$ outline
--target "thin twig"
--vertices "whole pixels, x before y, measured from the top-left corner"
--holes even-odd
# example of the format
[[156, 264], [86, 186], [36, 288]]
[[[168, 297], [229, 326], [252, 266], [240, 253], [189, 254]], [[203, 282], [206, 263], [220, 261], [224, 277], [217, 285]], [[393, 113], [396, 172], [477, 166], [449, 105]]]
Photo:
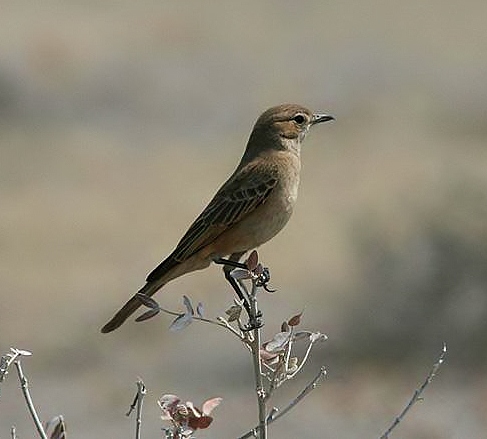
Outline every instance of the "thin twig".
[[[326, 374], [326, 369], [322, 366], [319, 372], [313, 379], [300, 393], [294, 400], [283, 409], [281, 411], [277, 411], [277, 409], [273, 409], [268, 417], [266, 421], [267, 424], [271, 424], [278, 419], [283, 416], [298, 404], [302, 400], [313, 390], [318, 386], [319, 382], [325, 378]], [[239, 437], [238, 439], [247, 439], [255, 436], [255, 432], [261, 428], [257, 426], [245, 434]]]
[[278, 412], [275, 416], [268, 420], [269, 423], [274, 421], [278, 419], [283, 416], [298, 404], [302, 400], [313, 390], [316, 388], [320, 381], [326, 377], [326, 370], [324, 366], [322, 366], [319, 372], [313, 379], [300, 393], [300, 394], [283, 409]]
[[221, 317], [217, 317], [217, 321], [215, 322], [211, 321], [210, 323], [214, 323], [229, 330], [230, 331], [235, 335], [242, 341], [245, 342], [245, 339], [243, 334], [235, 329], [230, 324], [225, 318]]
[[28, 382], [26, 377], [24, 376], [20, 360], [20, 358], [13, 363], [16, 367], [21, 386], [22, 391], [29, 411], [32, 417], [37, 430], [39, 434], [42, 439], [47, 439], [47, 436], [45, 432], [41, 422], [38, 416], [32, 400], [28, 386]]
[[127, 413], [126, 412], [126, 416], [130, 416], [134, 409], [136, 409], [136, 426], [135, 439], [140, 439], [142, 422], [142, 413], [143, 399], [147, 392], [147, 390], [142, 380], [139, 378], [137, 382], [137, 392], [132, 403], [131, 404]]
[[[244, 341], [244, 338], [241, 333], [234, 328], [230, 325], [228, 323], [225, 319], [221, 318], [217, 318], [217, 320], [214, 320], [199, 316], [193, 314], [192, 319], [196, 321], [212, 324], [226, 329], [236, 336], [242, 341]], [[158, 310], [170, 315], [178, 317], [183, 313], [174, 311], [164, 308], [157, 304]]]
[[6, 354], [1, 356], [0, 361], [0, 383], [4, 381], [8, 373], [9, 368], [16, 360], [22, 356], [29, 356], [33, 354], [26, 350], [19, 349], [15, 348], [10, 348], [10, 352]]
[[289, 363], [291, 355], [291, 352], [293, 344], [293, 337], [294, 329], [295, 328], [291, 327], [289, 336], [289, 340], [287, 344], [285, 356], [284, 370], [287, 372], [289, 368]]
[[146, 395], [147, 391], [145, 386], [142, 380], [140, 379], [137, 381], [138, 393], [139, 396], [137, 401], [136, 422], [136, 432], [135, 439], [140, 439], [141, 434], [142, 418], [142, 409], [144, 396]]
[[421, 400], [421, 396], [426, 388], [432, 381], [445, 359], [447, 351], [447, 346], [445, 342], [443, 345], [442, 351], [436, 362], [434, 364], [422, 385], [417, 389], [415, 391], [412, 397], [408, 403], [399, 415], [395, 419], [391, 425], [387, 430], [379, 439], [388, 439], [390, 434], [397, 426], [402, 420], [415, 403]]
[[306, 351], [301, 361], [301, 362], [294, 372], [288, 375], [286, 379], [291, 379], [295, 377], [300, 371], [306, 362], [308, 358], [312, 348], [316, 340], [312, 340], [314, 341], [310, 341]]

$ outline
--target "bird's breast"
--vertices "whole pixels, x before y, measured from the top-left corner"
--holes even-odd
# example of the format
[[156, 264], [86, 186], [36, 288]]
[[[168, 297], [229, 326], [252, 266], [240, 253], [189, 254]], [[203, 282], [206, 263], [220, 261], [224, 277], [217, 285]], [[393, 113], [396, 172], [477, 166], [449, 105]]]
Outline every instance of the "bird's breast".
[[300, 171], [300, 165], [299, 158], [289, 157], [286, 164], [287, 165], [282, 167], [280, 179], [276, 193], [278, 199], [277, 201], [282, 203], [282, 208], [291, 212], [296, 202], [298, 194]]
[[221, 234], [208, 250], [211, 254], [221, 256], [239, 252], [243, 252], [258, 247], [272, 238], [283, 229], [291, 217], [298, 193], [299, 179], [299, 157], [277, 156], [274, 163], [278, 168], [278, 181], [266, 200], [240, 221]]
[[287, 224], [291, 216], [298, 196], [299, 178], [299, 161], [291, 160], [281, 167], [281, 171], [279, 177], [279, 181], [266, 201], [244, 220], [252, 231], [252, 237], [256, 244], [253, 247], [260, 245], [272, 238]]

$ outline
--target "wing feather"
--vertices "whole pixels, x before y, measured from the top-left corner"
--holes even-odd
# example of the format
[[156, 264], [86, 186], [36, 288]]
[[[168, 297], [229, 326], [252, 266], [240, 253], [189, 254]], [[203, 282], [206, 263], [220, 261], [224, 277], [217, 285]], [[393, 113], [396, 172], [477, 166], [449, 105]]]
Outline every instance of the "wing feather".
[[165, 273], [168, 268], [185, 260], [213, 241], [222, 233], [230, 227], [240, 221], [267, 200], [278, 181], [278, 171], [276, 167], [257, 167], [250, 164], [236, 172], [218, 191], [208, 205], [188, 229], [171, 255], [150, 273], [147, 278], [148, 282], [155, 280]]

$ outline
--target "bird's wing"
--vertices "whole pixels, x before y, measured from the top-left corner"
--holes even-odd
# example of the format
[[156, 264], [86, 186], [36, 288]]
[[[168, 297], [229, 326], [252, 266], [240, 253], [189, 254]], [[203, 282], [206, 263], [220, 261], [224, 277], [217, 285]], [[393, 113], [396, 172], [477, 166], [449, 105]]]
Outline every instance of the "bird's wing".
[[278, 181], [278, 172], [276, 167], [266, 167], [249, 164], [235, 174], [223, 185], [210, 202], [184, 235], [171, 255], [150, 273], [147, 278], [148, 282], [158, 279], [169, 267], [185, 260], [213, 241], [228, 228], [240, 221], [260, 205], [266, 201]]

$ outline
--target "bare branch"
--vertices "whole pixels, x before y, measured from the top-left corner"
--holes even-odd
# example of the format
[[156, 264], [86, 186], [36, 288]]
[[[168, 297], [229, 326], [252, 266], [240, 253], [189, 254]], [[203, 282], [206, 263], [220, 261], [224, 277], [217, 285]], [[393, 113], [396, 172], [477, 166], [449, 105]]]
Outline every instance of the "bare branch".
[[26, 401], [27, 406], [35, 425], [40, 437], [43, 439], [47, 439], [47, 436], [42, 425], [35, 408], [32, 400], [28, 386], [28, 381], [23, 372], [19, 356], [19, 358], [14, 361], [15, 368], [16, 367], [23, 394]]
[[[267, 424], [270, 424], [286, 414], [308, 395], [311, 391], [315, 389], [318, 385], [326, 376], [326, 370], [324, 366], [322, 366], [319, 372], [307, 386], [298, 394], [296, 398], [283, 409], [280, 412], [277, 408], [273, 408], [270, 413], [266, 420]], [[238, 439], [247, 439], [252, 437], [256, 437], [255, 434], [260, 428], [257, 426], [245, 434], [239, 437]]]
[[307, 386], [298, 394], [296, 398], [283, 409], [270, 419], [268, 421], [269, 423], [274, 421], [278, 419], [283, 416], [293, 408], [308, 395], [311, 391], [315, 389], [318, 385], [326, 376], [326, 370], [324, 366], [322, 366], [319, 372]]
[[140, 439], [141, 435], [142, 417], [142, 412], [143, 400], [146, 394], [147, 394], [147, 390], [141, 378], [137, 379], [137, 392], [132, 403], [129, 408], [128, 413], [127, 411], [126, 416], [130, 415], [135, 408], [136, 410], [136, 424], [135, 439]]
[[10, 348], [10, 352], [4, 355], [0, 359], [0, 383], [4, 381], [4, 380], [8, 374], [8, 370], [11, 365], [15, 360], [21, 356], [29, 356], [33, 354], [28, 351], [15, 348]]
[[310, 337], [310, 339], [309, 344], [305, 353], [301, 361], [301, 362], [294, 372], [287, 377], [288, 379], [292, 379], [293, 378], [298, 374], [306, 362], [313, 346], [318, 340], [325, 340], [327, 339], [326, 335], [315, 333], [318, 334], [314, 337]]
[[421, 400], [421, 396], [427, 386], [431, 383], [433, 379], [436, 375], [440, 367], [443, 363], [445, 359], [447, 352], [447, 346], [445, 342], [443, 345], [442, 351], [436, 362], [434, 364], [422, 385], [417, 389], [415, 391], [412, 397], [401, 413], [397, 416], [391, 425], [387, 430], [379, 439], [388, 439], [391, 432], [395, 429], [415, 403]]

